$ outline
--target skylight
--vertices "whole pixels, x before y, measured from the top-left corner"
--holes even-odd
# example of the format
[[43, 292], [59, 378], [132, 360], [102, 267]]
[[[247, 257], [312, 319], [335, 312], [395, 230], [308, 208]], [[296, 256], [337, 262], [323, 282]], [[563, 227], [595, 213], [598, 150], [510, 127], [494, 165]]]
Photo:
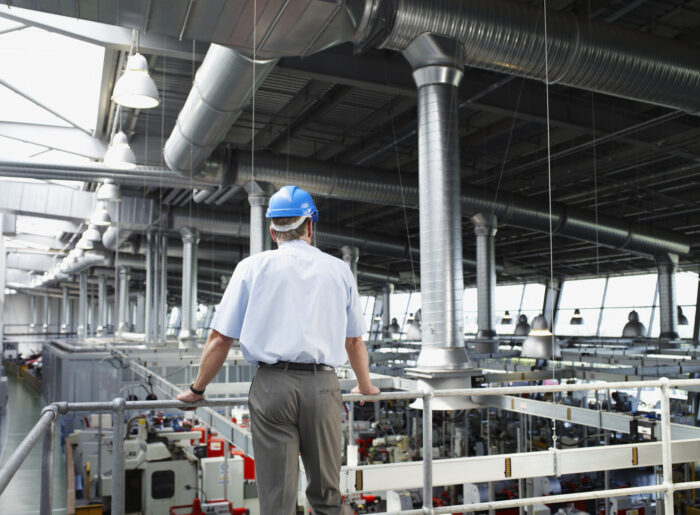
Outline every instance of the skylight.
[[[104, 55], [103, 47], [33, 27], [0, 34], [0, 78], [86, 129], [94, 130], [96, 125]], [[69, 124], [5, 87], [0, 86], [0, 120], [61, 126], [69, 126]], [[0, 32], [19, 25], [0, 18]]]

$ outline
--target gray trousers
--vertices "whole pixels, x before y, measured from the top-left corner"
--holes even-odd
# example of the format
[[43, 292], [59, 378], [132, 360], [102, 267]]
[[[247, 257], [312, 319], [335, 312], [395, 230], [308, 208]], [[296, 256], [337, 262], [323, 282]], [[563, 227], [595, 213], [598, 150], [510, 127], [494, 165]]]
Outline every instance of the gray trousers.
[[252, 436], [261, 515], [292, 515], [296, 513], [299, 468], [298, 457], [300, 452], [308, 482], [306, 495], [315, 515], [339, 515], [343, 513], [342, 500], [339, 490], [339, 475], [342, 449], [341, 430], [341, 415], [342, 405], [339, 384], [334, 371], [296, 371], [273, 368], [259, 368], [252, 384], [249, 397]]

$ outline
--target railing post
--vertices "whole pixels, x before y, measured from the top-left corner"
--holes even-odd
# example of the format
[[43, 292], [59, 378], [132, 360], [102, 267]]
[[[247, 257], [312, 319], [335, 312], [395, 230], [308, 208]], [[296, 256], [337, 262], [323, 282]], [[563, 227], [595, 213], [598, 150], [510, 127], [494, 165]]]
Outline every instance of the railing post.
[[48, 405], [42, 411], [42, 415], [49, 411], [53, 412], [53, 417], [43, 437], [41, 480], [40, 515], [52, 515], [52, 510], [53, 483], [54, 479], [53, 471], [54, 469], [54, 436], [55, 424], [58, 414], [58, 408], [54, 405]]
[[433, 515], [432, 492], [432, 451], [433, 447], [432, 438], [433, 434], [432, 429], [432, 407], [431, 402], [434, 395], [430, 390], [423, 393], [423, 487], [423, 512], [427, 515]]
[[113, 515], [124, 515], [124, 458], [123, 451], [125, 400], [122, 398], [115, 398], [112, 403], [112, 409], [114, 418], [113, 423], [113, 451], [111, 513]]
[[670, 384], [668, 378], [663, 377], [658, 380], [661, 382], [661, 418], [662, 440], [662, 456], [663, 478], [663, 484], [666, 489], [664, 492], [664, 511], [665, 515], [674, 515], [673, 485], [672, 464], [672, 443], [670, 413], [670, 405], [669, 394]]

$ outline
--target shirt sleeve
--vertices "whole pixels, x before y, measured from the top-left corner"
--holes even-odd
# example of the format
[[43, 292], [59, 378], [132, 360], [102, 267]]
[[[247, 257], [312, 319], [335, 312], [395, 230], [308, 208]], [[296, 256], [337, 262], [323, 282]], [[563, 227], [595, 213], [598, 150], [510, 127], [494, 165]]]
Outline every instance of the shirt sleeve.
[[249, 298], [249, 289], [246, 277], [246, 267], [239, 264], [236, 268], [222, 298], [222, 299], [210, 324], [210, 328], [230, 338], [240, 339], [241, 333]]
[[349, 276], [350, 292], [347, 308], [347, 322], [346, 337], [360, 337], [366, 333], [366, 326], [363, 311], [358, 293], [356, 283], [349, 269], [348, 270], [347, 276]]

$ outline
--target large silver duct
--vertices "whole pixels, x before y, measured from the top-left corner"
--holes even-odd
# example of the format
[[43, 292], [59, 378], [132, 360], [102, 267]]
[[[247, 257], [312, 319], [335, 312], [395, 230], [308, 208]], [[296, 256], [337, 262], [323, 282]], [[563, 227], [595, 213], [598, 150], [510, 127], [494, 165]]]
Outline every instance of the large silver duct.
[[86, 270], [79, 273], [79, 295], [78, 318], [78, 326], [77, 330], [79, 338], [83, 339], [87, 338], [88, 332], [88, 290], [87, 292], [88, 285], [88, 279]]
[[67, 286], [62, 286], [62, 293], [61, 308], [62, 314], [61, 318], [60, 333], [66, 333], [70, 332], [71, 327], [70, 320], [70, 304], [69, 291]]
[[341, 255], [343, 260], [347, 263], [351, 270], [356, 283], [357, 283], [358, 273], [358, 264], [360, 252], [358, 247], [349, 245], [343, 245], [340, 250], [341, 250]]
[[463, 308], [462, 232], [460, 209], [460, 163], [457, 107], [458, 103], [458, 86], [463, 76], [461, 62], [463, 58], [461, 45], [449, 40], [425, 35], [416, 39], [404, 53], [414, 70], [413, 76], [418, 89], [419, 192], [422, 331], [422, 346], [417, 361], [417, 368], [423, 370], [461, 370], [471, 368], [463, 342]]
[[147, 244], [145, 260], [146, 278], [145, 292], [144, 305], [145, 303], [144, 324], [145, 342], [148, 343], [152, 342], [153, 332], [152, 322], [153, 314], [152, 308], [153, 302], [153, 277], [154, 273], [153, 266], [153, 241], [155, 236], [153, 231], [149, 230], [146, 236]]
[[478, 341], [478, 339], [490, 340], [496, 337], [495, 324], [495, 296], [496, 282], [495, 259], [495, 245], [494, 238], [497, 231], [497, 218], [488, 214], [479, 214], [472, 217], [476, 239], [476, 249], [477, 271], [476, 279], [477, 289], [478, 321], [478, 327], [476, 347], [476, 352], [496, 352], [498, 348], [498, 343], [491, 341]]
[[678, 338], [678, 322], [676, 296], [676, 281], [675, 276], [678, 263], [678, 256], [667, 254], [656, 257], [658, 273], [659, 304], [660, 318], [660, 338], [674, 339]]
[[382, 288], [382, 336], [387, 339], [391, 336], [390, 332], [391, 310], [391, 296], [394, 291], [394, 284], [390, 283], [385, 283]]
[[98, 288], [97, 311], [97, 324], [96, 333], [98, 336], [102, 336], [106, 335], [107, 329], [107, 306], [106, 283], [106, 276], [103, 274], [98, 274]]
[[[697, 48], [686, 44], [593, 20], [577, 18], [569, 13], [547, 10], [549, 81], [587, 90], [674, 108], [700, 115], [700, 62]], [[393, 24], [380, 47], [403, 51], [420, 35], [428, 32], [459, 40], [464, 44], [466, 65], [539, 80], [546, 79], [544, 24], [541, 9], [511, 0], [397, 0], [390, 2], [378, 2], [386, 7], [372, 12], [375, 18], [394, 16]]]
[[[359, 168], [353, 165], [334, 164], [311, 160], [264, 153], [255, 153], [255, 180], [270, 182], [278, 187], [291, 182], [314, 194], [326, 197], [388, 205], [418, 207], [418, 188], [416, 183], [405, 178], [400, 182], [396, 173], [377, 169]], [[625, 219], [606, 215], [583, 209], [553, 202], [551, 226], [555, 234], [579, 240], [650, 255], [665, 253], [687, 255], [690, 251], [690, 243], [685, 236], [651, 226], [632, 224]], [[466, 188], [461, 197], [461, 216], [469, 217], [479, 213], [490, 213], [498, 217], [499, 223], [548, 233], [550, 228], [549, 209], [547, 202], [501, 191], [484, 188]], [[250, 153], [238, 152], [233, 155], [231, 165], [236, 170], [236, 182], [243, 185], [253, 179]]]
[[250, 206], [250, 220], [249, 251], [251, 255], [260, 252], [271, 249], [271, 238], [265, 216], [267, 208], [272, 191], [271, 185], [255, 181], [247, 185], [248, 195], [248, 199]]
[[169, 168], [187, 177], [193, 177], [218, 184], [222, 181], [220, 170], [202, 169], [211, 153], [224, 138], [226, 133], [241, 113], [248, 105], [257, 88], [277, 63], [277, 59], [254, 60], [231, 48], [212, 43], [196, 75], [193, 87], [178, 117], [176, 126], [164, 146], [164, 159]]
[[120, 266], [118, 273], [118, 304], [117, 309], [118, 313], [117, 332], [121, 333], [130, 331], [129, 314], [129, 291], [130, 271], [129, 267], [124, 266]]

